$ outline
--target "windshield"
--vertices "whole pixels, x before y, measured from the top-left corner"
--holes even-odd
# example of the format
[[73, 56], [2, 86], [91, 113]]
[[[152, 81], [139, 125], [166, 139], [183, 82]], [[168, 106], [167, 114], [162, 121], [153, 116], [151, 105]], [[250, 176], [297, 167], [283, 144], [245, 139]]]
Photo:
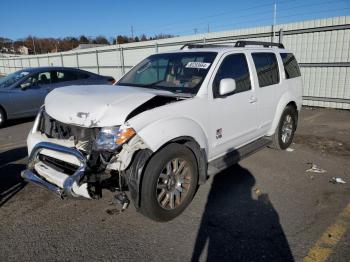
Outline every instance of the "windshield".
[[21, 79], [25, 77], [29, 74], [29, 72], [21, 70], [14, 73], [8, 75], [2, 78], [0, 78], [0, 88], [5, 88], [10, 86], [15, 83]]
[[198, 91], [212, 64], [217, 54], [214, 52], [182, 52], [180, 53], [172, 53], [152, 55], [141, 62], [127, 73], [118, 83], [118, 85], [133, 86], [157, 89], [169, 91], [176, 93], [183, 93], [196, 94]]

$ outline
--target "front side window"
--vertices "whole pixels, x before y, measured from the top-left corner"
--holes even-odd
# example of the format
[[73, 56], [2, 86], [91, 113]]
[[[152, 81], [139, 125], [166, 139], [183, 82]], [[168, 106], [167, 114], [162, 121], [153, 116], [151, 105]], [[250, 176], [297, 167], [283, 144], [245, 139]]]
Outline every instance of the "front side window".
[[301, 75], [298, 63], [293, 54], [289, 53], [282, 53], [280, 54], [283, 62], [285, 73], [286, 80], [287, 79], [298, 77], [301, 76]]
[[40, 87], [38, 85], [38, 78], [39, 74], [35, 74], [29, 77], [22, 83], [21, 84], [19, 87], [24, 90], [30, 88], [36, 88]]
[[33, 88], [39, 88], [46, 85], [51, 84], [51, 72], [47, 72], [42, 72], [34, 74], [25, 80], [20, 86], [22, 89]]
[[227, 78], [231, 78], [235, 80], [236, 84], [236, 90], [232, 93], [238, 93], [250, 90], [251, 88], [251, 83], [248, 66], [246, 58], [244, 54], [233, 54], [226, 57], [221, 64], [213, 82], [213, 92], [214, 97], [218, 97], [219, 93], [220, 80]]
[[183, 93], [196, 94], [205, 78], [217, 54], [216, 52], [182, 52], [178, 53], [157, 54], [150, 56], [137, 65], [124, 76], [118, 83], [118, 85], [131, 86], [135, 86], [145, 88], [159, 89], [169, 91], [176, 93]]
[[267, 86], [277, 84], [279, 83], [279, 74], [278, 65], [276, 57], [274, 53], [253, 53], [252, 55], [254, 63], [256, 68], [259, 84], [260, 87], [264, 87]]

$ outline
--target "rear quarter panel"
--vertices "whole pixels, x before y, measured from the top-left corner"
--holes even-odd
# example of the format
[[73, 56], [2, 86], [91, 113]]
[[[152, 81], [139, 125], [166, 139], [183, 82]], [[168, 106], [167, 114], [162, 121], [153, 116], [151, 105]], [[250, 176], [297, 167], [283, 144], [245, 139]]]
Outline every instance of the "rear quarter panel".
[[301, 77], [297, 77], [292, 79], [284, 80], [285, 85], [284, 89], [285, 91], [279, 95], [278, 100], [277, 106], [275, 112], [272, 124], [270, 129], [267, 134], [268, 136], [273, 135], [277, 127], [280, 120], [280, 118], [284, 110], [288, 103], [293, 102], [295, 102], [297, 106], [297, 110], [300, 111], [302, 106], [302, 81]]

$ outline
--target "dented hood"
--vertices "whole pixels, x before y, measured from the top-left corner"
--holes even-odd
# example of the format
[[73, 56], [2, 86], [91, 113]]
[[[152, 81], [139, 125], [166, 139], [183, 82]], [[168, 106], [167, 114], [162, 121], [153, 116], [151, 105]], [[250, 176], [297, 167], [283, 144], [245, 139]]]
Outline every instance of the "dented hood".
[[171, 94], [170, 92], [123, 86], [103, 85], [92, 85], [88, 86], [69, 86], [55, 89], [46, 96], [45, 103], [45, 110], [51, 117], [61, 122], [86, 127], [99, 127], [120, 125], [124, 123], [127, 116], [136, 108], [157, 95], [162, 95]]

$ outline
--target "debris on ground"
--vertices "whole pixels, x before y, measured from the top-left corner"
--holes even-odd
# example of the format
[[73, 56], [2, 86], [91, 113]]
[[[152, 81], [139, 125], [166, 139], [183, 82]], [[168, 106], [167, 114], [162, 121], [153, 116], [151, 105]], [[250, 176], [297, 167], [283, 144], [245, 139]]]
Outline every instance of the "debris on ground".
[[327, 171], [317, 166], [317, 165], [313, 163], [309, 163], [307, 164], [311, 164], [311, 168], [307, 169], [306, 172], [319, 173], [326, 173]]
[[346, 183], [342, 178], [338, 177], [331, 177], [333, 178], [328, 181], [334, 184], [345, 184]]
[[292, 152], [296, 150], [292, 148], [291, 148], [287, 148], [286, 151], [288, 152]]
[[347, 157], [350, 156], [350, 143], [329, 137], [324, 136], [310, 135], [301, 134], [297, 134], [294, 139], [295, 143], [297, 144], [304, 145], [319, 152], [325, 153], [328, 154]]
[[122, 211], [116, 208], [112, 208], [114, 209], [107, 209], [106, 212], [108, 215], [117, 215], [121, 213], [122, 213]]

